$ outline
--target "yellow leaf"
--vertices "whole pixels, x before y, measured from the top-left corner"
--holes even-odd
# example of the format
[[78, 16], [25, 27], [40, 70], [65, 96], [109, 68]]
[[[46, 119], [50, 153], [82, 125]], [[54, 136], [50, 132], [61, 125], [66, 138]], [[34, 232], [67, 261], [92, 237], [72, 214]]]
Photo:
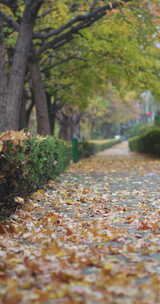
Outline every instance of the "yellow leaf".
[[74, 201], [70, 200], [66, 200], [66, 202], [69, 206], [70, 205], [74, 204]]

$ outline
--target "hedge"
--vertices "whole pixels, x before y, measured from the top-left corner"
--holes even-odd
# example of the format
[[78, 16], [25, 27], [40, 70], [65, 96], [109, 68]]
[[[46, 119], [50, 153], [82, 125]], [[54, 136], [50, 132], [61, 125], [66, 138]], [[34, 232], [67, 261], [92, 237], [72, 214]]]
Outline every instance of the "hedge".
[[61, 140], [50, 137], [32, 137], [31, 135], [27, 135], [22, 132], [12, 132], [0, 136], [1, 145], [0, 160], [1, 173], [0, 178], [0, 197], [4, 200], [9, 197], [17, 194], [20, 195], [32, 191], [48, 181], [50, 179], [52, 179], [65, 170], [65, 168], [69, 165], [71, 157], [71, 149], [69, 145], [65, 142]]
[[[18, 195], [20, 196], [33, 191], [38, 188], [49, 180], [54, 178], [65, 170], [65, 168], [69, 165], [72, 158], [72, 148], [70, 144], [62, 140], [51, 137], [39, 137], [41, 136], [34, 137], [21, 131], [21, 132], [10, 131], [1, 135], [0, 138], [0, 165], [1, 169], [0, 180], [0, 197], [3, 202]], [[97, 152], [104, 150], [121, 141], [113, 138], [112, 140], [105, 141], [83, 142], [78, 144], [79, 154], [80, 158], [91, 156]]]
[[143, 135], [134, 137], [129, 140], [129, 147], [131, 151], [135, 151], [160, 156], [160, 128], [152, 128], [152, 129], [144, 133]]
[[138, 152], [142, 152], [140, 148], [139, 140], [140, 136], [135, 136], [131, 138], [130, 138], [128, 142], [129, 147], [131, 151]]
[[78, 144], [79, 148], [79, 157], [82, 158], [88, 157], [95, 154], [96, 153], [102, 151], [111, 147], [116, 144], [120, 143], [122, 141], [119, 139], [109, 139], [111, 140], [101, 141], [96, 140], [98, 141], [81, 142]]

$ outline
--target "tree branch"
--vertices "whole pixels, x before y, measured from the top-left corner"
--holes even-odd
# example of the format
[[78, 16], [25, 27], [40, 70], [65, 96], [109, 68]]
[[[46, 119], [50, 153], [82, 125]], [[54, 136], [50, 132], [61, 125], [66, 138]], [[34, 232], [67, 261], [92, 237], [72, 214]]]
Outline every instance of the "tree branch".
[[85, 61], [85, 58], [84, 58], [77, 56], [71, 56], [69, 57], [68, 57], [54, 64], [49, 64], [49, 66], [48, 66], [41, 71], [41, 72], [45, 72], [47, 69], [47, 71], [58, 66], [69, 62], [73, 60], [76, 60]]
[[[81, 15], [77, 16], [64, 25], [59, 28], [55, 30], [53, 30], [48, 33], [43, 34], [41, 33], [36, 33], [32, 36], [35, 38], [40, 39], [47, 39], [53, 36], [55, 36], [62, 33], [64, 30], [68, 30], [66, 29], [73, 27], [71, 26], [79, 22], [83, 22], [87, 21], [92, 18], [96, 15], [95, 12], [94, 13], [90, 13], [85, 15]], [[97, 12], [98, 14], [98, 11]]]
[[[45, 39], [49, 38], [53, 36], [57, 36], [51, 41], [44, 43], [40, 48], [37, 53], [39, 55], [43, 52], [48, 49], [56, 49], [69, 42], [76, 36], [74, 35], [80, 34], [80, 30], [81, 30], [90, 26], [103, 17], [107, 14], [107, 12], [112, 10], [113, 9], [120, 7], [120, 3], [116, 1], [112, 3], [112, 8], [110, 5], [106, 5], [84, 15], [80, 15], [74, 18], [66, 24], [57, 29], [50, 32], [46, 34], [41, 34], [39, 37]], [[122, 3], [123, 2], [124, 4], [133, 1], [131, 0], [124, 0], [120, 2]], [[38, 38], [38, 33], [36, 35], [35, 33], [34, 38]]]
[[[50, 32], [46, 33], [36, 33], [32, 36], [37, 39], [41, 39], [45, 40], [54, 36], [56, 36], [60, 34], [64, 31], [70, 28], [77, 23], [86, 23], [86, 26], [83, 27], [87, 27], [87, 23], [93, 24], [95, 21], [101, 18], [106, 15], [107, 11], [111, 11], [111, 10], [121, 6], [123, 2], [124, 4], [133, 0], [122, 0], [121, 3], [116, 1], [117, 2], [113, 2], [112, 5], [106, 5], [99, 8], [93, 11], [92, 7], [91, 5], [90, 11], [89, 13], [81, 15], [79, 15], [74, 18], [67, 23], [55, 30], [51, 30]], [[97, 2], [97, 0], [92, 3], [95, 5]], [[94, 9], [95, 6], [93, 6]]]

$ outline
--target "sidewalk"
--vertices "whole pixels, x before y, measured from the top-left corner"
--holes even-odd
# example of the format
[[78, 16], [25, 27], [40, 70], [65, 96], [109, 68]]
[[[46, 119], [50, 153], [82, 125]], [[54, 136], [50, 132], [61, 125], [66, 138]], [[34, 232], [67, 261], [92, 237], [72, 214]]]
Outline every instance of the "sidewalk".
[[128, 143], [129, 142], [125, 141], [121, 143], [116, 145], [111, 148], [97, 154], [99, 157], [108, 156], [115, 156], [115, 155], [119, 156], [123, 155], [121, 156], [128, 156], [130, 157], [133, 153], [129, 151], [128, 144]]
[[28, 303], [64, 304], [160, 304], [160, 298], [160, 174], [160, 160], [129, 152], [126, 142], [117, 145], [110, 149], [99, 153], [95, 156], [72, 165], [69, 170], [60, 176], [57, 181], [50, 181], [45, 190], [40, 190], [33, 194], [29, 201], [19, 210], [12, 220], [12, 231], [6, 231], [0, 238], [1, 248], [0, 252], [1, 264], [6, 265], [0, 273], [4, 271], [6, 278], [2, 280], [0, 274], [0, 295], [4, 304], [12, 303], [13, 296], [20, 300], [14, 303], [30, 304]]

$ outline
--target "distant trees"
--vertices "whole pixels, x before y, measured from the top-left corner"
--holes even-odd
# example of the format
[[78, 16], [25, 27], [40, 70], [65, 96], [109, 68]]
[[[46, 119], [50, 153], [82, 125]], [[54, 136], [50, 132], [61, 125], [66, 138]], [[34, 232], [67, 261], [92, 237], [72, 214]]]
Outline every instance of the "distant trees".
[[119, 129], [120, 125], [128, 124], [131, 121], [136, 120], [139, 116], [139, 105], [136, 99], [136, 92], [128, 92], [123, 96], [120, 95], [118, 90], [110, 84], [107, 89], [104, 96], [95, 96], [85, 112], [82, 127], [84, 136], [88, 137], [97, 138], [104, 138], [111, 137], [116, 134], [119, 133]]

